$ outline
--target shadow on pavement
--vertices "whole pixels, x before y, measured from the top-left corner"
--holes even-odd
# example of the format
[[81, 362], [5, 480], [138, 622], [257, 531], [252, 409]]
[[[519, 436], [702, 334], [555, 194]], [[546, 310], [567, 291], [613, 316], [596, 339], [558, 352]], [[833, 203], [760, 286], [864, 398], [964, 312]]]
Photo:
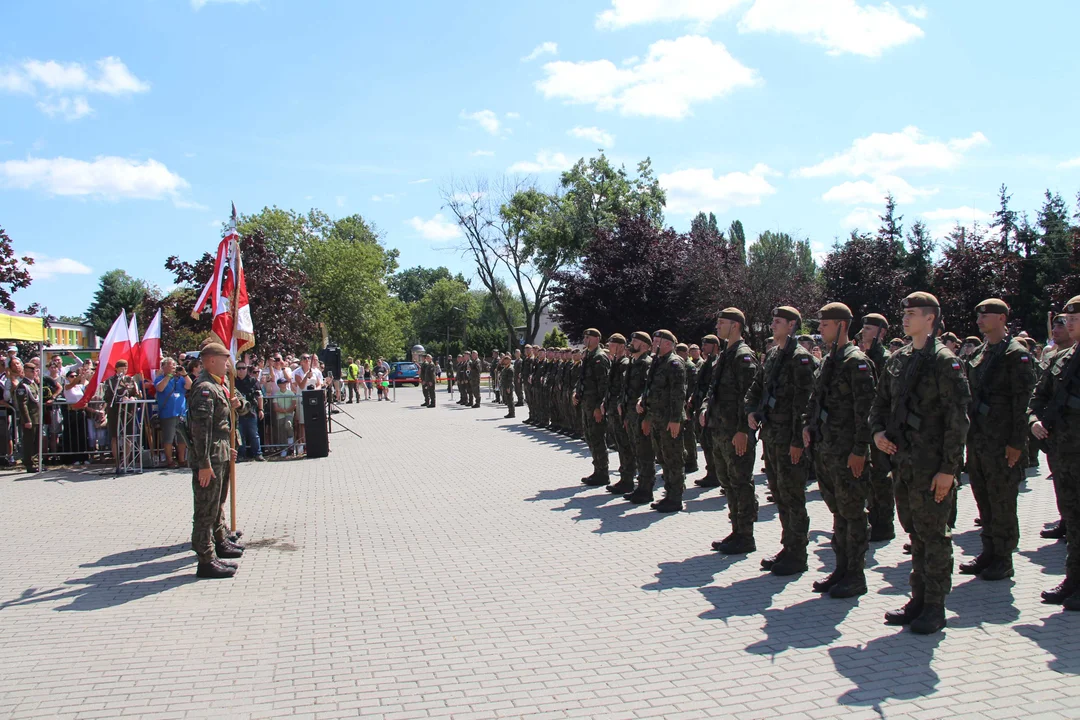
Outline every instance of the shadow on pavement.
[[[1015, 607], [1012, 589], [1015, 584], [1011, 579], [989, 582], [973, 577], [969, 580], [954, 586], [946, 601], [946, 607], [957, 613], [958, 617], [949, 620], [949, 627], [966, 628], [993, 625], [1009, 624], [1019, 619], [1020, 611]], [[955, 575], [954, 580], [969, 576]]]
[[124, 565], [149, 561], [186, 551], [190, 549], [190, 543], [185, 542], [167, 546], [163, 546], [131, 550], [106, 556], [92, 563], [84, 564], [79, 567], [85, 568]]
[[727, 556], [712, 550], [706, 554], [688, 558], [681, 561], [659, 563], [655, 581], [642, 586], [643, 591], [657, 591], [675, 588], [700, 588], [712, 583], [717, 573], [732, 565], [738, 559], [733, 556]]
[[[70, 600], [69, 604], [54, 609], [58, 611], [90, 611], [117, 606], [166, 591], [196, 581], [194, 573], [181, 576], [171, 574], [195, 563], [195, 558], [185, 555], [184, 557], [106, 570], [77, 579], [66, 581], [65, 586], [82, 586], [71, 588], [60, 587], [39, 592], [34, 589], [26, 590], [19, 598], [0, 604], [0, 609], [14, 606]], [[148, 579], [162, 575], [170, 576], [154, 580]]]
[[1038, 645], [1042, 650], [1054, 656], [1046, 665], [1050, 670], [1060, 673], [1072, 675], [1080, 675], [1080, 653], [1076, 641], [1077, 614], [1062, 610], [1042, 620], [1041, 624], [1019, 625], [1012, 627], [1017, 633]]
[[559, 450], [568, 451], [581, 457], [591, 458], [589, 449], [583, 440], [576, 440], [555, 434], [549, 431], [535, 428], [521, 424], [511, 424], [502, 429], [516, 433], [534, 441], [550, 446]]
[[807, 649], [829, 645], [841, 637], [838, 626], [856, 605], [848, 601], [833, 599], [823, 595], [786, 608], [770, 609], [764, 611], [765, 624], [762, 628], [767, 637], [747, 647], [747, 653], [774, 656], [788, 649]]
[[779, 577], [768, 573], [739, 581], [727, 587], [706, 586], [700, 589], [701, 594], [713, 605], [713, 609], [700, 614], [699, 618], [707, 620], [726, 620], [732, 617], [762, 615], [771, 607], [774, 595], [778, 594], [790, 583], [798, 580], [800, 576]]
[[1044, 545], [1033, 551], [1022, 551], [1018, 553], [1042, 568], [1042, 575], [1064, 575], [1066, 552], [1066, 545], [1064, 541], [1046, 540]]
[[936, 691], [940, 678], [930, 667], [935, 650], [945, 637], [942, 632], [932, 636], [919, 636], [903, 629], [895, 634], [878, 638], [864, 645], [829, 648], [829, 654], [838, 672], [857, 686], [837, 698], [838, 705], [872, 707], [880, 716], [885, 717], [882, 704], [889, 699], [910, 700], [931, 695]]

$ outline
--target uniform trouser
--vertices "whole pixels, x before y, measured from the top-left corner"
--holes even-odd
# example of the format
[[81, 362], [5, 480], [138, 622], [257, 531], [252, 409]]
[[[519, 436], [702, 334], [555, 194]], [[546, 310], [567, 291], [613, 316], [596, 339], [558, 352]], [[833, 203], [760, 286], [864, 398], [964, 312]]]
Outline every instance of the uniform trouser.
[[512, 386], [502, 386], [501, 398], [506, 406], [508, 407], [508, 414], [512, 417], [516, 416], [513, 394], [513, 390]]
[[230, 463], [223, 463], [220, 473], [215, 464], [214, 468], [215, 474], [222, 476], [222, 481], [220, 489], [220, 496], [218, 520], [213, 532], [213, 537], [216, 542], [222, 542], [231, 531], [227, 522], [225, 509], [230, 487], [229, 475]]
[[1054, 475], [1062, 521], [1066, 524], [1067, 537], [1066, 572], [1069, 577], [1080, 579], [1080, 448], [1070, 448], [1071, 452], [1063, 452], [1056, 448], [1052, 448], [1048, 454], [1048, 462], [1050, 470]]
[[39, 446], [38, 438], [40, 430], [40, 425], [34, 424], [29, 428], [22, 427], [22, 456], [24, 469], [28, 470], [40, 467], [40, 459], [38, 454]]
[[637, 460], [629, 433], [617, 411], [611, 411], [607, 416], [607, 421], [610, 431], [614, 437], [619, 459], [619, 465], [620, 479], [628, 479], [632, 481], [636, 474], [637, 468]]
[[984, 550], [992, 552], [995, 557], [1005, 559], [1016, 550], [1020, 535], [1017, 511], [1019, 486], [1024, 476], [1024, 462], [1018, 461], [1012, 469], [1008, 467], [1003, 444], [987, 439], [975, 438], [969, 445], [968, 468], [970, 484], [978, 509], [981, 522], [981, 534]]
[[818, 482], [823, 497], [834, 518], [833, 525], [837, 568], [849, 572], [863, 572], [865, 565], [865, 557], [869, 546], [868, 525], [866, 506], [870, 490], [868, 468], [864, 468], [861, 478], [854, 478], [847, 464], [849, 453], [831, 453], [819, 446], [816, 458]]
[[719, 481], [725, 492], [732, 529], [735, 534], [752, 537], [754, 524], [758, 509], [753, 480], [753, 468], [756, 457], [756, 436], [752, 433], [748, 434], [746, 452], [741, 456], [737, 455], [733, 442], [733, 435], [719, 428], [709, 428], [712, 438], [714, 463]]
[[917, 466], [907, 461], [892, 464], [897, 511], [902, 527], [907, 528], [911, 542], [912, 571], [910, 581], [913, 593], [922, 593], [926, 604], [944, 604], [945, 598], [950, 591], [953, 565], [953, 546], [948, 521], [956, 496], [954, 492], [949, 492], [941, 503], [936, 503], [931, 485], [937, 468]]
[[425, 403], [433, 407], [436, 405], [436, 389], [434, 384], [428, 383], [423, 383], [423, 394]]
[[680, 433], [680, 440], [682, 441], [684, 450], [684, 460], [685, 466], [695, 471], [698, 465], [697, 446], [697, 438], [694, 430], [697, 425], [697, 417], [691, 417], [683, 421]]
[[892, 480], [890, 476], [890, 468], [888, 456], [872, 445], [870, 456], [869, 479], [870, 483], [868, 503], [869, 515], [869, 523], [872, 528], [883, 528], [893, 530], [895, 505]]
[[[586, 408], [582, 406], [572, 406], [576, 411], [583, 411], [584, 419], [584, 437], [591, 452], [594, 471], [595, 475], [606, 475], [609, 470], [609, 453], [606, 440], [607, 423], [603, 415], [598, 423], [595, 419], [594, 411], [600, 408]], [[580, 412], [574, 412], [580, 416]]]
[[214, 542], [224, 538], [223, 517], [223, 504], [228, 486], [228, 463], [212, 463], [213, 476], [206, 487], [201, 487], [198, 480], [199, 470], [193, 470], [192, 482], [194, 501], [193, 527], [191, 540], [192, 548], [201, 562], [209, 562], [216, 559]]
[[459, 378], [457, 384], [457, 388], [459, 392], [459, 403], [464, 404], [469, 398], [469, 393], [468, 382]]
[[715, 462], [713, 452], [713, 439], [712, 434], [708, 428], [702, 428], [696, 418], [694, 420], [694, 426], [701, 443], [705, 460], [706, 474], [712, 477], [716, 477]]
[[763, 441], [764, 456], [768, 459], [775, 478], [774, 498], [776, 502], [782, 529], [781, 544], [793, 557], [805, 557], [808, 543], [809, 519], [806, 508], [805, 493], [808, 460], [805, 454], [796, 465], [791, 464], [790, 451], [790, 444], [786, 442], [776, 443]]
[[666, 423], [654, 421], [651, 425], [649, 438], [652, 442], [653, 451], [662, 468], [665, 491], [665, 498], [681, 503], [685, 487], [684, 446], [681, 431], [679, 438], [673, 438]]
[[480, 389], [481, 385], [479, 376], [471, 379], [469, 384], [472, 397], [472, 404], [477, 406], [480, 402]]
[[651, 494], [655, 485], [655, 468], [656, 458], [652, 441], [650, 437], [644, 435], [641, 428], [643, 417], [632, 408], [628, 408], [629, 418], [627, 422], [628, 435], [633, 446], [637, 469], [637, 484], [636, 493], [645, 494]]
[[524, 403], [524, 394], [523, 385], [522, 381], [516, 381], [514, 385], [514, 394], [516, 397], [516, 403], [519, 404]]

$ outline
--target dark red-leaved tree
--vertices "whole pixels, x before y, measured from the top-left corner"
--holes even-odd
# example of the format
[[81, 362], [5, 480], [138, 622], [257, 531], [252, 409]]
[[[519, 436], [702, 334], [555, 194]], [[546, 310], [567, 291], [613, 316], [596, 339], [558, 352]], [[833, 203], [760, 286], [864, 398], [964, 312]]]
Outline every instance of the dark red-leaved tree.
[[882, 313], [896, 322], [901, 300], [906, 294], [904, 269], [897, 264], [895, 248], [887, 239], [853, 231], [848, 239], [842, 244], [838, 242], [826, 258], [822, 267], [825, 301], [830, 302], [834, 301], [846, 303], [857, 317], [870, 313]]
[[33, 258], [29, 257], [16, 258], [11, 241], [4, 230], [0, 226], [0, 306], [10, 311], [15, 311], [15, 305], [11, 296], [17, 290], [26, 288], [31, 284], [32, 278], [26, 267], [33, 264]]
[[[316, 323], [309, 317], [301, 291], [306, 282], [305, 274], [288, 266], [268, 245], [263, 232], [257, 231], [241, 237], [240, 245], [256, 340], [256, 350], [259, 354], [282, 351], [298, 352], [310, 348], [318, 335]], [[173, 292], [160, 301], [160, 305], [172, 311], [162, 313], [170, 315], [176, 330], [185, 329], [203, 337], [210, 332], [210, 314], [204, 313], [198, 321], [191, 318], [190, 314], [197, 292], [203, 288], [213, 273], [214, 256], [206, 252], [199, 260], [193, 263], [182, 261], [176, 256], [169, 257], [164, 266], [174, 274], [177, 285], [190, 290], [190, 294]], [[166, 331], [163, 326], [163, 344]]]
[[1011, 305], [1017, 302], [1021, 263], [1016, 251], [1002, 252], [998, 238], [989, 238], [977, 224], [971, 229], [957, 226], [943, 242], [941, 257], [934, 269], [933, 291], [941, 303], [944, 326], [961, 337], [979, 334], [975, 319], [974, 308], [987, 298], [1001, 298]]

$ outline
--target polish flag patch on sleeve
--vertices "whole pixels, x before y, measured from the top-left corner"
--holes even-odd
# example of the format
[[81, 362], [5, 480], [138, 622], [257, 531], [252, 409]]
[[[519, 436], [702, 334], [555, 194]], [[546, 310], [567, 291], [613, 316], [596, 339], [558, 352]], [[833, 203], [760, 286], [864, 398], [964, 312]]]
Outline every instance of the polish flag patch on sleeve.
[[860, 371], [867, 371], [868, 367], [867, 363], [864, 362], [860, 362], [856, 368]]
[[1020, 362], [1025, 363], [1029, 363], [1030, 361], [1030, 356], [1026, 354], [1022, 354], [1020, 357]]
[[953, 360], [951, 364], [952, 369], [956, 370], [960, 370], [961, 366], [958, 360]]
[[808, 365], [810, 361], [808, 357], [804, 357], [800, 358], [801, 365]]
[[752, 362], [753, 358], [749, 355], [743, 355], [741, 359], [745, 362]]

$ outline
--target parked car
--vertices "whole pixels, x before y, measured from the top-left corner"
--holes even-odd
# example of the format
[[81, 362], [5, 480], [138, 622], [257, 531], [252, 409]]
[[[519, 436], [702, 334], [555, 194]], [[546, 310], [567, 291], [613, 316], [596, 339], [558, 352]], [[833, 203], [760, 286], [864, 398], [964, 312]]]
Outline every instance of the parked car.
[[391, 365], [391, 369], [389, 377], [392, 384], [397, 385], [411, 384], [415, 387], [420, 386], [420, 376], [419, 367], [416, 363], [409, 361], [404, 362], [396, 362]]

